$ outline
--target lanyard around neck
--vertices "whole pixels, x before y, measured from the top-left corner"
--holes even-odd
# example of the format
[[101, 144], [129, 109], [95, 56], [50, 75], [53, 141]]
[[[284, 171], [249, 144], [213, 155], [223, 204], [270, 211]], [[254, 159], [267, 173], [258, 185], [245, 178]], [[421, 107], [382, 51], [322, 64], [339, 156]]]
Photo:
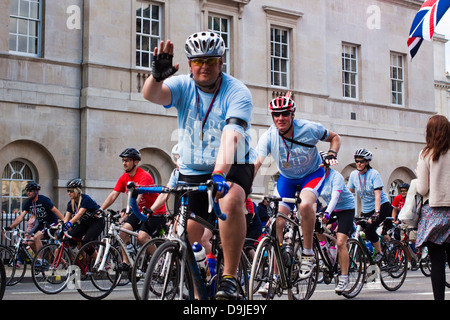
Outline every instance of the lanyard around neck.
[[[213, 105], [220, 90], [221, 85], [222, 81], [222, 77], [211, 101], [205, 116], [202, 122], [201, 132], [200, 132], [202, 136], [203, 134], [203, 130]], [[201, 111], [200, 104], [200, 96], [198, 90], [199, 90], [197, 86], [196, 85], [197, 101], [197, 107], [199, 118], [200, 116], [200, 109]]]

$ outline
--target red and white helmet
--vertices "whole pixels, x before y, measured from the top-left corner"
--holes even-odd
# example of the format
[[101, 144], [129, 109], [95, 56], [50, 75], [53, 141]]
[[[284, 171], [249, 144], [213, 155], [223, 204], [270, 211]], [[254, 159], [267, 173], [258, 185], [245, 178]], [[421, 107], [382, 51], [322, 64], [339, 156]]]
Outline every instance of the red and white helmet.
[[288, 111], [295, 112], [295, 104], [294, 100], [291, 99], [291, 93], [292, 92], [288, 91], [285, 96], [279, 96], [272, 100], [269, 104], [269, 108], [270, 112], [274, 113], [275, 112], [281, 112]]

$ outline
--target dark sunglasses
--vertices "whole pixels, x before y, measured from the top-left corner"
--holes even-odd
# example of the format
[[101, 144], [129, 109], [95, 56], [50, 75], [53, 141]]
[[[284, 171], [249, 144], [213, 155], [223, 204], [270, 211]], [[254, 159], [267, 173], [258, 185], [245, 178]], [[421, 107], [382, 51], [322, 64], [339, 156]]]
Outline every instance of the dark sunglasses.
[[74, 193], [75, 192], [74, 189], [67, 189], [67, 192], [70, 193]]
[[291, 115], [291, 111], [285, 111], [281, 112], [274, 112], [273, 111], [272, 116], [278, 118], [281, 114], [283, 117], [287, 117]]
[[365, 160], [355, 160], [355, 163], [364, 163], [367, 161]]

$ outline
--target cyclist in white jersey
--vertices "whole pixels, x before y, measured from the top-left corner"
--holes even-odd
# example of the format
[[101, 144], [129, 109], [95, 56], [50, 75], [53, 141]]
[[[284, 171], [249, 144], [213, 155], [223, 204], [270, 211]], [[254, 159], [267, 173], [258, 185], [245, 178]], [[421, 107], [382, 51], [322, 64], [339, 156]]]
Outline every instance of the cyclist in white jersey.
[[[250, 137], [248, 133], [250, 128], [253, 104], [250, 92], [243, 83], [222, 71], [225, 46], [223, 39], [217, 34], [209, 31], [202, 31], [189, 36], [185, 44], [185, 49], [191, 74], [170, 77], [178, 70], [179, 64], [173, 65], [174, 44], [170, 41], [162, 42], [154, 51], [152, 66], [152, 74], [145, 82], [143, 89], [144, 98], [154, 103], [162, 105], [167, 108], [174, 107], [178, 113], [178, 143], [180, 157], [177, 162], [180, 172], [178, 181], [191, 182], [204, 182], [212, 178], [218, 187], [215, 199], [227, 217], [226, 221], [220, 221], [219, 225], [224, 255], [224, 264], [223, 277], [219, 282], [216, 299], [238, 299], [237, 271], [241, 252], [245, 238], [245, 226], [244, 203], [250, 191], [253, 180], [255, 153], [250, 147]], [[189, 194], [189, 210], [200, 216], [208, 218], [206, 194]], [[203, 227], [193, 221], [189, 221], [188, 232], [191, 243], [195, 241], [200, 242], [204, 231]]]
[[[325, 174], [321, 157], [316, 147], [318, 141], [325, 141], [330, 143], [330, 149], [326, 157], [326, 163], [331, 166], [338, 163], [336, 156], [340, 148], [341, 140], [339, 135], [324, 128], [321, 124], [306, 120], [294, 120], [295, 114], [295, 103], [289, 91], [286, 96], [279, 96], [270, 102], [269, 107], [274, 124], [263, 134], [258, 142], [257, 151], [258, 156], [255, 165], [255, 175], [266, 157], [271, 154], [280, 173], [275, 193], [282, 197], [295, 197], [295, 193], [299, 190], [301, 201], [297, 214], [301, 214], [302, 221], [301, 226], [304, 239], [304, 245], [300, 278], [308, 278], [315, 265], [313, 246], [313, 235], [315, 220], [315, 204], [322, 188]], [[287, 215], [293, 208], [293, 204], [285, 203], [280, 203], [279, 212]], [[283, 224], [284, 219], [280, 219], [281, 224], [277, 222], [278, 234], [282, 234]]]

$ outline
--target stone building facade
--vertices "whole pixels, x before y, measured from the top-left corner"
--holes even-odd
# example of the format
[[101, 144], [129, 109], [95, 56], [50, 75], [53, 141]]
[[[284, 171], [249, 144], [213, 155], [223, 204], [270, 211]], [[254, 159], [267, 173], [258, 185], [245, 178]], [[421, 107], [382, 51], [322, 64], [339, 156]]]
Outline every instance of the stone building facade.
[[[418, 154], [423, 146], [425, 125], [431, 114], [440, 113], [449, 116], [449, 82], [445, 74], [444, 37], [436, 34], [433, 42], [424, 43], [412, 63], [409, 58], [406, 43], [411, 22], [423, 1], [411, 0], [80, 0], [7, 0], [0, 3], [0, 166], [2, 172], [2, 209], [6, 215], [21, 204], [25, 182], [32, 179], [42, 184], [42, 194], [48, 195], [62, 212], [68, 200], [65, 183], [74, 176], [83, 179], [86, 192], [101, 204], [123, 171], [118, 154], [127, 147], [136, 147], [143, 155], [141, 165], [151, 172], [157, 184], [165, 184], [174, 166], [170, 153], [176, 139], [176, 112], [146, 101], [139, 92], [148, 73], [152, 49], [160, 40], [171, 39], [175, 44], [175, 62], [180, 63], [179, 73], [189, 73], [183, 48], [186, 37], [196, 31], [208, 29], [220, 32], [227, 42], [226, 71], [242, 81], [249, 87], [254, 99], [252, 133], [254, 145], [272, 121], [267, 109], [268, 102], [276, 95], [291, 89], [297, 105], [296, 117], [316, 121], [343, 136], [337, 169], [347, 178], [352, 169], [353, 151], [362, 146], [373, 151], [374, 157], [372, 164], [382, 175], [386, 192], [395, 192], [396, 183], [413, 179]], [[254, 193], [269, 193], [278, 174], [269, 159], [254, 182]], [[126, 204], [124, 197], [113, 206], [118, 210]]]

